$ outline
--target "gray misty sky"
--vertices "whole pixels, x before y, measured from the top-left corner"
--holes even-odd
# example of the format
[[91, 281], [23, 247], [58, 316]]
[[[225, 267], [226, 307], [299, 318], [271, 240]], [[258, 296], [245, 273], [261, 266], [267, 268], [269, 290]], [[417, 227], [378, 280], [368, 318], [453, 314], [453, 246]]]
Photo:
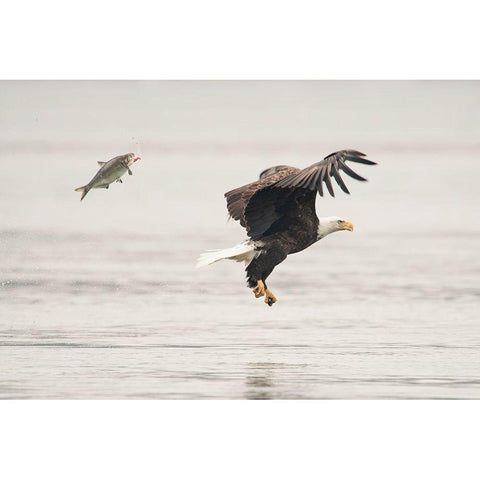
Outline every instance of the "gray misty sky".
[[[369, 179], [368, 188], [358, 182], [347, 182], [352, 196], [322, 197], [319, 212], [345, 216], [366, 228], [392, 231], [430, 227], [439, 231], [445, 228], [445, 218], [453, 219], [458, 229], [475, 228], [480, 214], [478, 206], [478, 149], [480, 142], [480, 82], [450, 81], [341, 81], [237, 81], [2, 81], [0, 85], [0, 173], [3, 183], [0, 193], [0, 217], [4, 226], [14, 228], [77, 231], [120, 229], [149, 232], [224, 228], [226, 214], [223, 193], [255, 179], [260, 171], [272, 165], [283, 164], [306, 167], [333, 151], [348, 148], [358, 149], [379, 163], [379, 167], [358, 170]], [[130, 151], [142, 156], [133, 177], [107, 191], [92, 192], [82, 204], [74, 189], [87, 183], [99, 168], [96, 163]], [[192, 207], [202, 210], [192, 218]]]
[[115, 145], [135, 141], [158, 145], [180, 145], [184, 143], [276, 143], [335, 142], [341, 146], [357, 144], [365, 145], [376, 144], [414, 145], [471, 144], [479, 141], [480, 109], [480, 82], [470, 81], [223, 81], [1, 81], [0, 86], [0, 140], [4, 146], [39, 142], [50, 147], [70, 143], [86, 145], [100, 143]]

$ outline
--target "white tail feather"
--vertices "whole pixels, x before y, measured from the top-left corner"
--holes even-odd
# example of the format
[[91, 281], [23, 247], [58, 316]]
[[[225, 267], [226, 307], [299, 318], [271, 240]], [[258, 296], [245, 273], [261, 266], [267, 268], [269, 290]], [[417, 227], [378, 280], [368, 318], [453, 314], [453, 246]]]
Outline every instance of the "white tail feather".
[[243, 243], [227, 249], [208, 251], [201, 254], [197, 260], [196, 268], [198, 268], [209, 265], [224, 259], [234, 260], [238, 262], [244, 261], [247, 266], [258, 254], [255, 250], [255, 245], [249, 242], [245, 242]]

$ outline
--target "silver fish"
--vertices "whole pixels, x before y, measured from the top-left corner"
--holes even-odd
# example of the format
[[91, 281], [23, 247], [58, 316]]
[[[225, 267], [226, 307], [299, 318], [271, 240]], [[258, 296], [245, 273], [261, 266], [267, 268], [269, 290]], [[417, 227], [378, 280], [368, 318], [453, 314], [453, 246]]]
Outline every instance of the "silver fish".
[[80, 201], [82, 200], [91, 189], [98, 188], [103, 188], [108, 189], [111, 183], [116, 182], [122, 183], [121, 177], [127, 172], [132, 175], [130, 167], [133, 163], [142, 158], [140, 157], [135, 157], [135, 153], [127, 153], [129, 154], [120, 155], [111, 159], [107, 162], [98, 161], [97, 163], [102, 167], [100, 169], [89, 183], [74, 190], [82, 193]]

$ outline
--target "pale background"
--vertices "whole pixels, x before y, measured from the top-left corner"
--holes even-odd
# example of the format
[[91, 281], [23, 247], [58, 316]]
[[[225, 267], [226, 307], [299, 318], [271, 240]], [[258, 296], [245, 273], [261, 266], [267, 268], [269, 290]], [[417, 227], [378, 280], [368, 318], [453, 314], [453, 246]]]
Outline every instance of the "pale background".
[[[2, 363], [0, 397], [5, 398], [480, 398], [479, 329], [476, 314], [480, 302], [478, 242], [480, 238], [479, 175], [479, 82], [94, 82], [0, 82], [0, 208], [2, 257], [0, 261], [0, 335]], [[356, 168], [371, 181], [364, 185], [347, 178], [351, 194], [318, 200], [318, 214], [343, 216], [357, 226], [354, 234], [339, 233], [288, 259], [269, 278], [279, 301], [271, 310], [247, 290], [241, 265], [226, 262], [198, 272], [192, 268], [196, 257], [203, 249], [228, 247], [244, 239], [243, 229], [227, 221], [223, 192], [254, 179], [262, 169], [275, 164], [306, 166], [341, 148], [355, 148], [368, 154], [380, 166]], [[82, 203], [73, 189], [86, 183], [97, 170], [96, 161], [132, 151], [143, 157], [122, 185], [90, 192]]]

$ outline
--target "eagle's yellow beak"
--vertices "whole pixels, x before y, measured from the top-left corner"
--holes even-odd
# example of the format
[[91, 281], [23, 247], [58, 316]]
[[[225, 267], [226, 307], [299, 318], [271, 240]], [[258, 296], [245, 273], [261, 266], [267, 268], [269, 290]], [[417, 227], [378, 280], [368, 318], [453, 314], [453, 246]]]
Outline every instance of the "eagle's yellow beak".
[[353, 231], [354, 229], [354, 225], [351, 223], [347, 221], [346, 221], [341, 224], [341, 229], [346, 230]]

